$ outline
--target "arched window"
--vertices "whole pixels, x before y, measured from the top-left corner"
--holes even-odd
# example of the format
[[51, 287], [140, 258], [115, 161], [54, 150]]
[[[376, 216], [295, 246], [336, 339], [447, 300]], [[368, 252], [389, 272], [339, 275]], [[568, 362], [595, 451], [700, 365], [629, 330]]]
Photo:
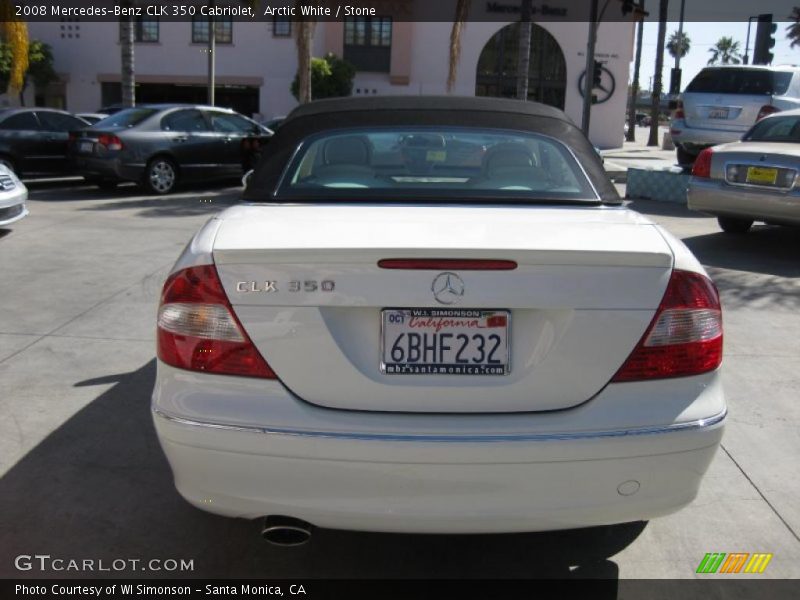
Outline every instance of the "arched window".
[[[501, 28], [485, 45], [480, 55], [477, 67], [476, 96], [516, 97], [519, 32], [520, 24], [516, 23]], [[563, 109], [565, 105], [566, 75], [566, 63], [562, 49], [553, 36], [540, 26], [532, 24], [529, 75], [528, 100], [539, 102]]]

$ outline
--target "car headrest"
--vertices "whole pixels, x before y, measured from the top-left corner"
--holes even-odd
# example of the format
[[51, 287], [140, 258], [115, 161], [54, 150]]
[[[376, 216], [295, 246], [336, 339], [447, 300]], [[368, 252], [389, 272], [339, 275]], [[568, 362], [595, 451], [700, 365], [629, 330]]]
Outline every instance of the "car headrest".
[[323, 163], [326, 165], [362, 165], [366, 166], [370, 165], [371, 159], [371, 146], [369, 141], [366, 136], [356, 135], [351, 135], [347, 136], [338, 136], [326, 141], [323, 150]]
[[524, 144], [516, 142], [508, 142], [495, 145], [489, 149], [483, 157], [482, 168], [482, 172], [485, 177], [492, 177], [494, 173], [500, 170], [504, 170], [511, 167], [516, 168], [537, 166], [537, 162], [531, 150]]

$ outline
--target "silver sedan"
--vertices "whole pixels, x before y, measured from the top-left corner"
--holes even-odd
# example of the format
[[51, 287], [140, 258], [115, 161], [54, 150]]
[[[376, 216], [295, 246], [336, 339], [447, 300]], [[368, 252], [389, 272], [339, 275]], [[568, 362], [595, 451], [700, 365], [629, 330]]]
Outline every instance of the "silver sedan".
[[26, 207], [26, 203], [28, 192], [25, 186], [9, 168], [0, 163], [0, 228], [9, 225], [27, 216], [28, 212]]
[[792, 110], [774, 114], [759, 121], [743, 137], [741, 141], [712, 147], [702, 151], [694, 165], [688, 191], [688, 205], [691, 209], [715, 215], [723, 231], [730, 233], [747, 233], [755, 220], [778, 225], [800, 225], [800, 182], [797, 177], [800, 170], [800, 110]]

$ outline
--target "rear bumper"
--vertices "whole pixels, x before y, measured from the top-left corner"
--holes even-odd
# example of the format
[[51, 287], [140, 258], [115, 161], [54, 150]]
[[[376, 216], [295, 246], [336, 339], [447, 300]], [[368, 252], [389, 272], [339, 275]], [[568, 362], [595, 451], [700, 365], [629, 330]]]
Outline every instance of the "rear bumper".
[[688, 149], [694, 149], [699, 150], [705, 147], [721, 144], [739, 141], [746, 131], [731, 131], [693, 127], [688, 127], [684, 121], [680, 120], [673, 122], [670, 126], [671, 135], [674, 143]]
[[130, 164], [120, 157], [108, 158], [102, 158], [77, 155], [72, 158], [72, 162], [79, 175], [89, 178], [108, 179], [130, 181], [138, 181], [142, 178], [144, 171], [144, 165], [134, 164]]
[[721, 181], [691, 178], [688, 189], [688, 207], [693, 210], [720, 216], [749, 219], [787, 225], [800, 225], [800, 191], [796, 190], [788, 193], [756, 188], [732, 186]]
[[[721, 440], [726, 410], [717, 372], [680, 381], [670, 410], [650, 410], [650, 426], [623, 424], [627, 403], [640, 403], [638, 414], [645, 414], [651, 399], [638, 384], [614, 384], [584, 406], [558, 413], [503, 415], [379, 415], [315, 408], [291, 397], [270, 405], [270, 397], [253, 398], [252, 422], [244, 422], [241, 388], [220, 409], [212, 397], [214, 376], [178, 372], [160, 364], [153, 406], [156, 431], [173, 470], [178, 491], [194, 506], [223, 515], [250, 518], [280, 514], [302, 519], [318, 526], [353, 530], [434, 533], [506, 532], [563, 529], [649, 519], [678, 510], [692, 500]], [[213, 385], [200, 392], [205, 398], [206, 419], [173, 413], [176, 375], [183, 385], [198, 377]], [[274, 414], [273, 424], [255, 424], [255, 414], [266, 406]], [[177, 404], [189, 408], [194, 402], [191, 391], [177, 398]], [[682, 391], [695, 390], [695, 401], [679, 400]], [[269, 396], [270, 383], [256, 382]], [[670, 423], [656, 423], [671, 412]], [[610, 408], [615, 415], [597, 418]], [[616, 418], [620, 427], [608, 426]], [[595, 427], [585, 427], [594, 418]]]

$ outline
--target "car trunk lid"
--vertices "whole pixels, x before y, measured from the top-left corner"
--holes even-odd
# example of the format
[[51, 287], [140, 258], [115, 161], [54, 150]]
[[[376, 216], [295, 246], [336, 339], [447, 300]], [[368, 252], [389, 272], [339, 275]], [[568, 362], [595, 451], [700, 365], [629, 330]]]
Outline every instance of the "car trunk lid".
[[[671, 249], [653, 225], [632, 212], [618, 208], [338, 206], [244, 206], [226, 211], [214, 244], [214, 258], [223, 286], [238, 317], [256, 346], [289, 390], [307, 402], [333, 408], [378, 411], [431, 412], [501, 412], [553, 410], [572, 407], [588, 400], [607, 384], [644, 333], [658, 306], [672, 270]], [[494, 323], [507, 328], [508, 373], [503, 375], [391, 374], [381, 369], [388, 323], [381, 311], [388, 309], [493, 311]], [[388, 269], [378, 266], [383, 259], [494, 259], [517, 263], [513, 270], [433, 269]], [[436, 279], [449, 272], [463, 285], [463, 293], [449, 306], [437, 300]]]

